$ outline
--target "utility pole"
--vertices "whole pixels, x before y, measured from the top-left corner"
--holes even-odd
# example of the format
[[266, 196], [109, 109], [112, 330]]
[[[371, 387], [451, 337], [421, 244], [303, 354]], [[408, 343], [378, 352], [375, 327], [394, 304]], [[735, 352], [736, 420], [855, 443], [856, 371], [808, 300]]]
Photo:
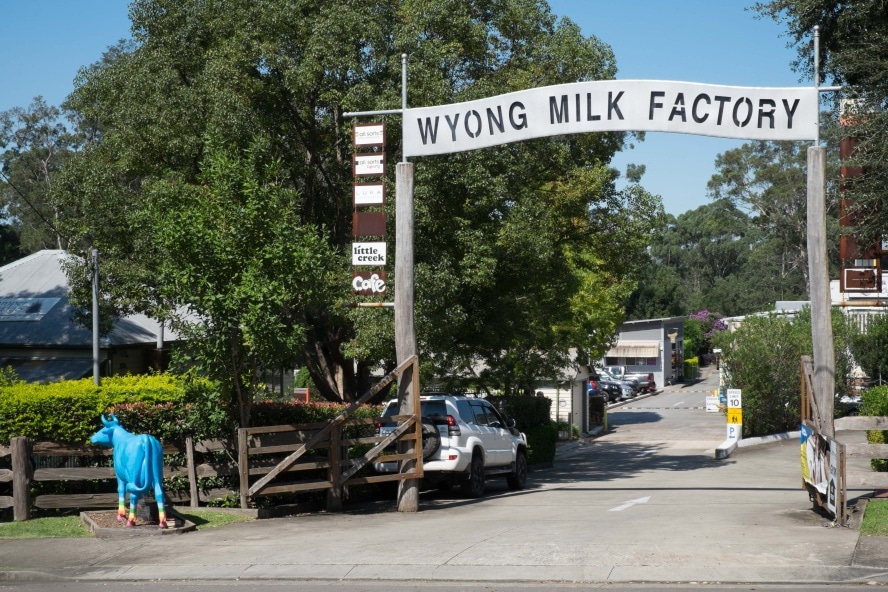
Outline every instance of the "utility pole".
[[[413, 163], [402, 162], [396, 165], [396, 196], [395, 299], [395, 336], [396, 356], [399, 365], [417, 353], [414, 320], [414, 167]], [[401, 374], [398, 383], [398, 397], [400, 413], [406, 415], [415, 414], [418, 422], [420, 410], [413, 408], [412, 390], [414, 372], [406, 371]], [[399, 482], [398, 497], [398, 510], [402, 512], [416, 512], [418, 508], [418, 479], [406, 479]], [[419, 442], [413, 440], [399, 442], [405, 453], [413, 452]], [[416, 459], [402, 461], [401, 472], [406, 473], [416, 468]]]
[[[822, 434], [834, 439], [835, 356], [834, 351], [834, 338], [831, 320], [831, 301], [826, 243], [826, 196], [825, 183], [826, 157], [825, 148], [820, 145], [819, 120], [814, 145], [807, 150], [807, 239], [810, 288], [814, 374], [813, 378], [814, 396], [817, 408], [818, 428]], [[821, 89], [819, 67], [820, 61], [819, 26], [814, 27], [814, 84], [818, 92], [839, 90], [834, 87]]]
[[831, 321], [831, 300], [829, 287], [828, 264], [826, 245], [825, 184], [826, 152], [823, 146], [810, 146], [807, 151], [807, 213], [811, 314], [814, 370], [813, 383], [819, 420], [819, 431], [830, 438], [834, 438], [833, 411], [834, 407], [835, 375], [834, 339]]
[[99, 357], [100, 353], [99, 346], [99, 284], [98, 261], [98, 249], [93, 249], [91, 253], [92, 303], [92, 337], [93, 359], [93, 378], [95, 386], [100, 386], [100, 361]]

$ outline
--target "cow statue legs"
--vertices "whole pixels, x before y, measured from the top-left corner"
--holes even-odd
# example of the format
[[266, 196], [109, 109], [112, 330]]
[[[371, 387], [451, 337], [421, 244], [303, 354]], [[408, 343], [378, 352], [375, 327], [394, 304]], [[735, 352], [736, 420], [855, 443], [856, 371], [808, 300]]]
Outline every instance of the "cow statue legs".
[[[126, 485], [124, 481], [118, 478], [118, 504], [117, 521], [123, 521], [127, 520], [127, 516], [125, 502]], [[133, 513], [134, 511], [134, 505], [133, 507]], [[134, 523], [134, 517], [133, 519], [133, 525]], [[130, 526], [129, 522], [127, 525]]]
[[[139, 496], [134, 493], [130, 493], [130, 508], [128, 517], [125, 502], [125, 495], [119, 496], [117, 521], [127, 521], [126, 527], [134, 527], [136, 523], [136, 510]], [[168, 527], [164, 505], [162, 500], [164, 499], [162, 488], [155, 486], [155, 496], [157, 500], [159, 523], [159, 528], [164, 529]]]

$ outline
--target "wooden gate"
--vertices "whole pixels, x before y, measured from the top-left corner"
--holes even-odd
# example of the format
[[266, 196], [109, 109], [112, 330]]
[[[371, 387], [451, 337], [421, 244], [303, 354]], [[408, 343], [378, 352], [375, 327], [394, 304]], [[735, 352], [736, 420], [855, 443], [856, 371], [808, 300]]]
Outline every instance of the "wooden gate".
[[[336, 511], [341, 510], [343, 486], [422, 478], [422, 468], [421, 423], [417, 420], [420, 407], [418, 358], [413, 356], [405, 361], [336, 417], [328, 422], [245, 428], [238, 429], [238, 460], [240, 484], [240, 506], [247, 509], [249, 499], [257, 496], [306, 491], [327, 490], [327, 510]], [[353, 418], [354, 411], [406, 371], [413, 372], [411, 394], [416, 414], [387, 417], [385, 421], [397, 424], [392, 432], [385, 435], [349, 435], [349, 428], [372, 428], [381, 418]], [[384, 454], [387, 461], [415, 460], [414, 468], [403, 472], [355, 477], [359, 470]], [[358, 458], [349, 458], [348, 451], [353, 446], [371, 444], [372, 448]], [[392, 454], [386, 453], [387, 448], [399, 441], [409, 442], [405, 450]], [[282, 453], [288, 453], [286, 458], [272, 463], [262, 461], [272, 455], [279, 458]], [[288, 482], [273, 481], [283, 475], [291, 477]], [[250, 479], [261, 477], [251, 484]]]

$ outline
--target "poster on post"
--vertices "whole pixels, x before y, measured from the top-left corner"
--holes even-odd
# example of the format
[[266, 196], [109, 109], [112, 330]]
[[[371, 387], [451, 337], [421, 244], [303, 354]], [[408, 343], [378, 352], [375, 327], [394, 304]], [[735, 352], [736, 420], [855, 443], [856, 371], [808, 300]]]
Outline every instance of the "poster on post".
[[804, 483], [813, 488], [826, 499], [828, 508], [834, 515], [836, 511], [837, 464], [836, 442], [815, 431], [810, 426], [802, 424], [800, 431], [800, 445], [802, 474]]

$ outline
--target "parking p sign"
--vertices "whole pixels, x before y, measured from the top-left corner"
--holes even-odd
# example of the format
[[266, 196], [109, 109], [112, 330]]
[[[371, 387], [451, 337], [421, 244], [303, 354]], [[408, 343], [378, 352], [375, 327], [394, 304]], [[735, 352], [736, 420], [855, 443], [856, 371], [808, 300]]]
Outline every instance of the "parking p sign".
[[742, 393], [741, 389], [727, 389], [726, 395], [727, 401], [727, 439], [731, 441], [739, 441], [742, 437]]

